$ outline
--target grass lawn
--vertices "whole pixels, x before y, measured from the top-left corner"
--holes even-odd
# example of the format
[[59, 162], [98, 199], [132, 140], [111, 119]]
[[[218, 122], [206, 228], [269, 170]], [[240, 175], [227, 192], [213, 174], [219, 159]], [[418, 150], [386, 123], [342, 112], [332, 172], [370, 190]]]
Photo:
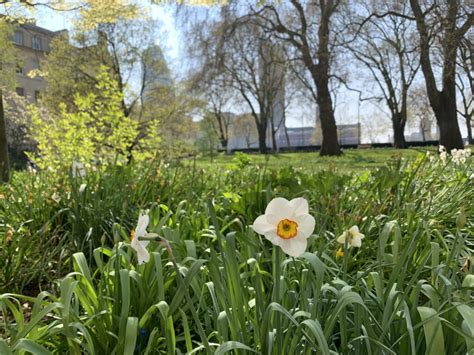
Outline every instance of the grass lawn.
[[252, 164], [259, 165], [265, 164], [268, 158], [267, 166], [270, 168], [280, 168], [290, 166], [297, 168], [303, 168], [309, 172], [332, 168], [344, 172], [354, 171], [359, 172], [370, 170], [382, 166], [388, 161], [402, 157], [408, 159], [414, 159], [418, 154], [426, 152], [427, 150], [435, 152], [436, 147], [417, 147], [403, 150], [391, 148], [357, 149], [350, 149], [344, 150], [344, 154], [339, 157], [321, 157], [318, 152], [300, 152], [292, 153], [270, 154], [266, 156], [259, 154], [245, 154], [239, 153], [231, 155], [220, 154], [213, 157], [207, 156], [201, 157], [196, 159], [196, 164], [200, 167], [212, 166], [219, 168], [234, 168], [239, 166], [239, 162], [248, 156], [248, 165]]
[[346, 150], [344, 156], [321, 158], [317, 152], [271, 155], [245, 154], [172, 162], [153, 161], [122, 166], [102, 166], [87, 170], [83, 176], [75, 176], [69, 171], [16, 172], [9, 184], [0, 185], [0, 354], [226, 354], [474, 354], [474, 204], [474, 159], [438, 156], [432, 146], [432, 157], [422, 156], [426, 148], [401, 150], [387, 149]]

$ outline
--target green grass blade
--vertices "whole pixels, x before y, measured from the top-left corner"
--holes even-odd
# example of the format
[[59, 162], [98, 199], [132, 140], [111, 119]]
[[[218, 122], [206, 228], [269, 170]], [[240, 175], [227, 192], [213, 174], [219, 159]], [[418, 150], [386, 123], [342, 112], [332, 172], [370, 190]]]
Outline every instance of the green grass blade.
[[423, 328], [425, 336], [426, 350], [426, 355], [435, 355], [444, 354], [445, 352], [444, 338], [441, 320], [440, 319], [435, 309], [427, 307], [419, 307], [417, 308], [423, 323]]

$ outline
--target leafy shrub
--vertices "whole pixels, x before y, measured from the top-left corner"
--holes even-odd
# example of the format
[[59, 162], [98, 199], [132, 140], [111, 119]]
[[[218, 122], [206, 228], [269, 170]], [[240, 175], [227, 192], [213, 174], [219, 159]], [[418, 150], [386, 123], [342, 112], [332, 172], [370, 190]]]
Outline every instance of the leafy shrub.
[[126, 115], [123, 110], [123, 93], [119, 90], [117, 82], [111, 77], [106, 67], [101, 67], [97, 79], [97, 90], [100, 94], [75, 95], [74, 100], [75, 109], [67, 108], [66, 104], [60, 104], [58, 116], [42, 112], [35, 107], [31, 106], [32, 120], [31, 135], [38, 144], [38, 154], [30, 154], [30, 158], [40, 169], [56, 171], [69, 169], [74, 161], [90, 164], [99, 162], [103, 165], [127, 163], [133, 157], [137, 160], [151, 159], [154, 155], [159, 141], [157, 134], [157, 121], [149, 121], [141, 124], [136, 120]]
[[252, 163], [252, 160], [248, 154], [240, 152], [236, 152], [234, 155], [234, 160], [239, 168], [244, 168], [248, 166]]

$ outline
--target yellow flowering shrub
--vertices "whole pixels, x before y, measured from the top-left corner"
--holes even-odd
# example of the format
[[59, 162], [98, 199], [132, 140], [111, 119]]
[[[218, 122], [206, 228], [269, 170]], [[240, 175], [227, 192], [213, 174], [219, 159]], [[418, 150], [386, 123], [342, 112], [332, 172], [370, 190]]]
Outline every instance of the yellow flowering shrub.
[[70, 111], [65, 104], [61, 104], [58, 116], [46, 114], [34, 107], [30, 107], [32, 114], [31, 137], [37, 141], [38, 152], [29, 156], [32, 161], [41, 169], [48, 169], [56, 171], [60, 169], [69, 169], [74, 161], [85, 163], [99, 163], [103, 165], [116, 164], [124, 164], [132, 158], [142, 160], [154, 154], [159, 139], [156, 135], [156, 130], [151, 127], [145, 127], [153, 133], [142, 132], [139, 122], [131, 117], [125, 116], [122, 106], [123, 94], [119, 89], [117, 83], [109, 74], [106, 67], [102, 67], [97, 78], [97, 93], [92, 93], [74, 96], [74, 103], [77, 109]]

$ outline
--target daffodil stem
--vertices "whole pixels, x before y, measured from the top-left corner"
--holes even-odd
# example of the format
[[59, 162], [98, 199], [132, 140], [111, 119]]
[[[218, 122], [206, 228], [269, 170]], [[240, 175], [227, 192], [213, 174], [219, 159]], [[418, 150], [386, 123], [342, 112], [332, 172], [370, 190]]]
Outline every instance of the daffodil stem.
[[[273, 302], [280, 304], [280, 290], [281, 268], [281, 251], [280, 247], [274, 247], [274, 251], [273, 256], [274, 256], [273, 267], [274, 283], [273, 297]], [[280, 316], [279, 312], [275, 312], [275, 323], [277, 332], [281, 332], [280, 321]], [[282, 334], [276, 334], [276, 338], [278, 342], [278, 349], [281, 349], [281, 344]]]
[[348, 266], [349, 250], [347, 241], [346, 240], [344, 247], [343, 265], [343, 280], [346, 281], [347, 281], [347, 270]]
[[273, 256], [274, 256], [273, 267], [274, 282], [275, 282], [274, 286], [273, 295], [273, 301], [279, 303], [280, 288], [281, 268], [280, 270], [281, 249], [278, 247], [274, 247], [274, 251]]

